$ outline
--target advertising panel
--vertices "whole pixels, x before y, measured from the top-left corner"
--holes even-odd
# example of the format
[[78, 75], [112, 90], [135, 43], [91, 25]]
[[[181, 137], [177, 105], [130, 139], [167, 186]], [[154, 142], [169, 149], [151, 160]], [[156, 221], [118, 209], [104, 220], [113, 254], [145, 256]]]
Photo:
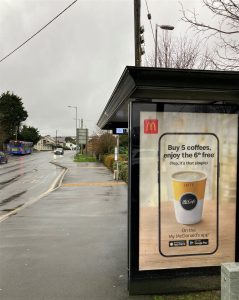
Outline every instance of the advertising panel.
[[221, 111], [211, 113], [199, 108], [194, 112], [186, 111], [182, 104], [181, 109], [165, 111], [140, 110], [139, 117], [139, 259], [138, 263], [139, 271], [200, 267], [219, 266], [223, 262], [235, 262], [236, 234], [237, 154], [238, 140], [238, 113], [229, 113]]

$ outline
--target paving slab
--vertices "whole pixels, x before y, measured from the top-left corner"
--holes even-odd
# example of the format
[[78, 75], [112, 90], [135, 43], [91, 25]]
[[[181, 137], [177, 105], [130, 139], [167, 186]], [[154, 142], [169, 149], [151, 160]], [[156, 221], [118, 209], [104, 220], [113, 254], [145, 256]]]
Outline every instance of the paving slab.
[[7, 300], [41, 300], [68, 299], [97, 300], [152, 299], [152, 296], [129, 296], [127, 289], [127, 185], [123, 182], [114, 182], [112, 173], [100, 163], [72, 163], [72, 155], [68, 153], [56, 162], [69, 168], [60, 188], [28, 207], [0, 223], [0, 300]]

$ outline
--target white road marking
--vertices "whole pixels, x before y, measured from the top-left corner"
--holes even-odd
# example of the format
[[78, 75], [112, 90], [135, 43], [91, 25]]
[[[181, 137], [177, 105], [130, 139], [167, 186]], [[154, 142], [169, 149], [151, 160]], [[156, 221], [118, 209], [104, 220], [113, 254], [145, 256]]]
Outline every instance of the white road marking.
[[[0, 217], [0, 223], [2, 222], [12, 215], [13, 215], [22, 210], [30, 206], [41, 199], [49, 194], [53, 191], [57, 189], [61, 186], [63, 179], [68, 169], [64, 168], [57, 178], [55, 180], [48, 190], [40, 195], [38, 197], [28, 201], [23, 205], [8, 213]], [[58, 183], [57, 187], [55, 187], [57, 183], [58, 181]]]

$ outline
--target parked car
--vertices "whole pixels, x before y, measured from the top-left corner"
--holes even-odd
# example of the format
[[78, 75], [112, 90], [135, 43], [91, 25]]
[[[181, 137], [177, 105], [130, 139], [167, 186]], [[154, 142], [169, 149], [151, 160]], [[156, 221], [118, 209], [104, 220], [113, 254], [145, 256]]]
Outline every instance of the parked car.
[[7, 163], [8, 162], [8, 158], [6, 154], [4, 152], [0, 152], [0, 163]]
[[64, 152], [63, 148], [56, 148], [54, 152], [54, 154], [59, 155], [63, 155], [64, 153]]

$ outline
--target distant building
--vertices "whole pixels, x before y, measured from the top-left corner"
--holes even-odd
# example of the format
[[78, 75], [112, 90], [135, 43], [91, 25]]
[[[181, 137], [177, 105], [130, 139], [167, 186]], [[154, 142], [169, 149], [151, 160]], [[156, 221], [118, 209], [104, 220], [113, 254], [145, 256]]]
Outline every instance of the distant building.
[[76, 145], [70, 142], [66, 142], [65, 145], [65, 147], [71, 150], [75, 150], [76, 149]]
[[54, 138], [53, 138], [49, 135], [42, 137], [38, 142], [35, 146], [34, 144], [34, 149], [38, 150], [39, 151], [53, 151], [56, 146], [56, 143]]
[[57, 139], [57, 145], [63, 148], [65, 147], [66, 142], [65, 141], [65, 137], [58, 136]]
[[[74, 142], [72, 141], [68, 142], [70, 141], [66, 142], [66, 138], [68, 138], [64, 136], [60, 136], [58, 137], [57, 138], [57, 144], [59, 147], [66, 148], [73, 150], [77, 147], [76, 146]], [[74, 140], [74, 137], [71, 137], [72, 140]]]
[[40, 139], [36, 145], [34, 145], [34, 149], [38, 150], [39, 151], [53, 151], [56, 147], [60, 147], [72, 150], [74, 150], [76, 149], [76, 145], [74, 143], [70, 142], [66, 142], [65, 139], [67, 137], [57, 137], [57, 141], [55, 137], [54, 138], [49, 135], [46, 135]]

